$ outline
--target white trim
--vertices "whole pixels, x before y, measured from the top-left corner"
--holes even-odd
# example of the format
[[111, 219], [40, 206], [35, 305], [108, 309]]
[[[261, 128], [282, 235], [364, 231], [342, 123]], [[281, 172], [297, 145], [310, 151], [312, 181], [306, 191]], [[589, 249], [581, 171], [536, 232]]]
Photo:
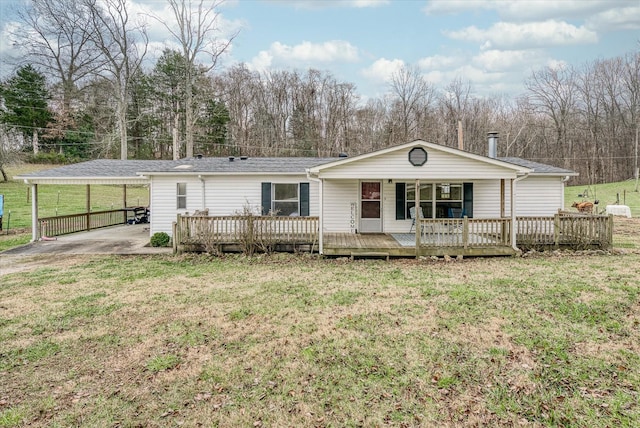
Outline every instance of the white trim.
[[439, 151], [501, 167], [506, 169], [515, 171], [519, 174], [527, 174], [534, 171], [528, 168], [503, 161], [444, 146], [437, 144], [426, 142], [422, 140], [414, 140], [414, 141], [396, 146], [391, 147], [349, 158], [340, 159], [335, 161], [309, 168], [310, 173], [317, 175], [323, 170], [328, 169], [377, 156], [397, 151], [409, 149], [415, 147], [421, 147]]

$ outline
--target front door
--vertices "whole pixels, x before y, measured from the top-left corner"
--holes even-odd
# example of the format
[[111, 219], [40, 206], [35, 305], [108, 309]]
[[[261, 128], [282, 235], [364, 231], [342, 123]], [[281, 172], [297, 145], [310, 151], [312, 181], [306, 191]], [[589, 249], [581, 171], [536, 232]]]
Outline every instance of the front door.
[[381, 215], [382, 211], [381, 207], [382, 201], [382, 194], [381, 196], [382, 185], [380, 181], [370, 181], [365, 182], [361, 182], [360, 197], [360, 233], [378, 233], [382, 232], [382, 220]]

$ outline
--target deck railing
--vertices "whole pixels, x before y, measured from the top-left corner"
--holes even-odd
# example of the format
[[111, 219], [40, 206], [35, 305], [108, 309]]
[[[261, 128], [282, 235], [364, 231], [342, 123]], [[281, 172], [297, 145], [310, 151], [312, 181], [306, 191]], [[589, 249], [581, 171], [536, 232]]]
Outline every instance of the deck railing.
[[517, 217], [517, 244], [524, 249], [542, 246], [569, 246], [576, 249], [595, 247], [608, 250], [613, 244], [613, 216], [608, 216], [559, 212], [553, 217]]
[[254, 248], [258, 250], [268, 250], [277, 245], [286, 244], [315, 244], [318, 240], [318, 231], [319, 221], [318, 217], [259, 216], [197, 216], [179, 215], [176, 224], [174, 241], [176, 245], [197, 245], [202, 246], [208, 251], [222, 245], [236, 244], [246, 248]]
[[39, 230], [38, 237], [51, 237], [99, 228], [121, 224], [125, 224], [127, 220], [127, 211], [123, 209], [118, 209], [114, 210], [99, 211], [87, 213], [73, 214], [59, 216], [39, 218]]
[[511, 220], [506, 218], [498, 219], [470, 219], [465, 217], [461, 219], [420, 219], [420, 245], [423, 247], [461, 247], [465, 248], [474, 247], [485, 247], [506, 246], [510, 245], [510, 240]]
[[[560, 212], [552, 217], [532, 216], [516, 218], [516, 245], [523, 249], [566, 246], [576, 249], [595, 247], [603, 249], [611, 248], [613, 242], [613, 216], [586, 215]], [[420, 219], [420, 226], [421, 233], [420, 242], [421, 247], [480, 247], [511, 246], [511, 218], [491, 219], [464, 219]]]

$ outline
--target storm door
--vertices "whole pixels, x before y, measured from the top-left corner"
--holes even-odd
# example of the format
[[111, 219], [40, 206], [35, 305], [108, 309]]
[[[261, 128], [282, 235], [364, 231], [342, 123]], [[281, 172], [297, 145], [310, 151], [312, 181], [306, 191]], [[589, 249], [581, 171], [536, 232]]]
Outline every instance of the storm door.
[[365, 182], [361, 182], [360, 189], [360, 214], [360, 233], [378, 233], [382, 232], [382, 194], [381, 196], [382, 185], [380, 181]]

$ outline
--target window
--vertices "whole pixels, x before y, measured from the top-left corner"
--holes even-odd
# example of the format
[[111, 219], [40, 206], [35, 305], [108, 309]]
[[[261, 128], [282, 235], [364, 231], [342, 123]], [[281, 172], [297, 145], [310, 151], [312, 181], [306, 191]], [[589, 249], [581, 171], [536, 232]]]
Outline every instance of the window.
[[[421, 183], [419, 199], [424, 218], [452, 218], [463, 216], [473, 218], [473, 183]], [[415, 206], [415, 183], [396, 182], [396, 220], [404, 220], [410, 218], [410, 209]]]
[[462, 184], [440, 183], [436, 185], [436, 199], [435, 203], [436, 207], [436, 218], [452, 218], [461, 216], [463, 205], [463, 188]]
[[[424, 218], [432, 218], [432, 191], [433, 185], [428, 183], [422, 184], [421, 182], [420, 187], [420, 196], [419, 194], [420, 206], [422, 209], [422, 214]], [[406, 183], [406, 209], [405, 218], [410, 218], [410, 209], [415, 206], [415, 183]]]
[[177, 209], [186, 209], [187, 207], [187, 183], [177, 183]]
[[271, 210], [273, 214], [281, 216], [286, 216], [299, 215], [299, 206], [298, 183], [285, 183], [287, 184], [274, 183], [272, 186], [272, 193]]
[[261, 199], [262, 205], [262, 215], [269, 215], [270, 213], [280, 216], [309, 216], [309, 209], [310, 205], [309, 200], [309, 182], [293, 183], [278, 183], [262, 182], [262, 195]]

